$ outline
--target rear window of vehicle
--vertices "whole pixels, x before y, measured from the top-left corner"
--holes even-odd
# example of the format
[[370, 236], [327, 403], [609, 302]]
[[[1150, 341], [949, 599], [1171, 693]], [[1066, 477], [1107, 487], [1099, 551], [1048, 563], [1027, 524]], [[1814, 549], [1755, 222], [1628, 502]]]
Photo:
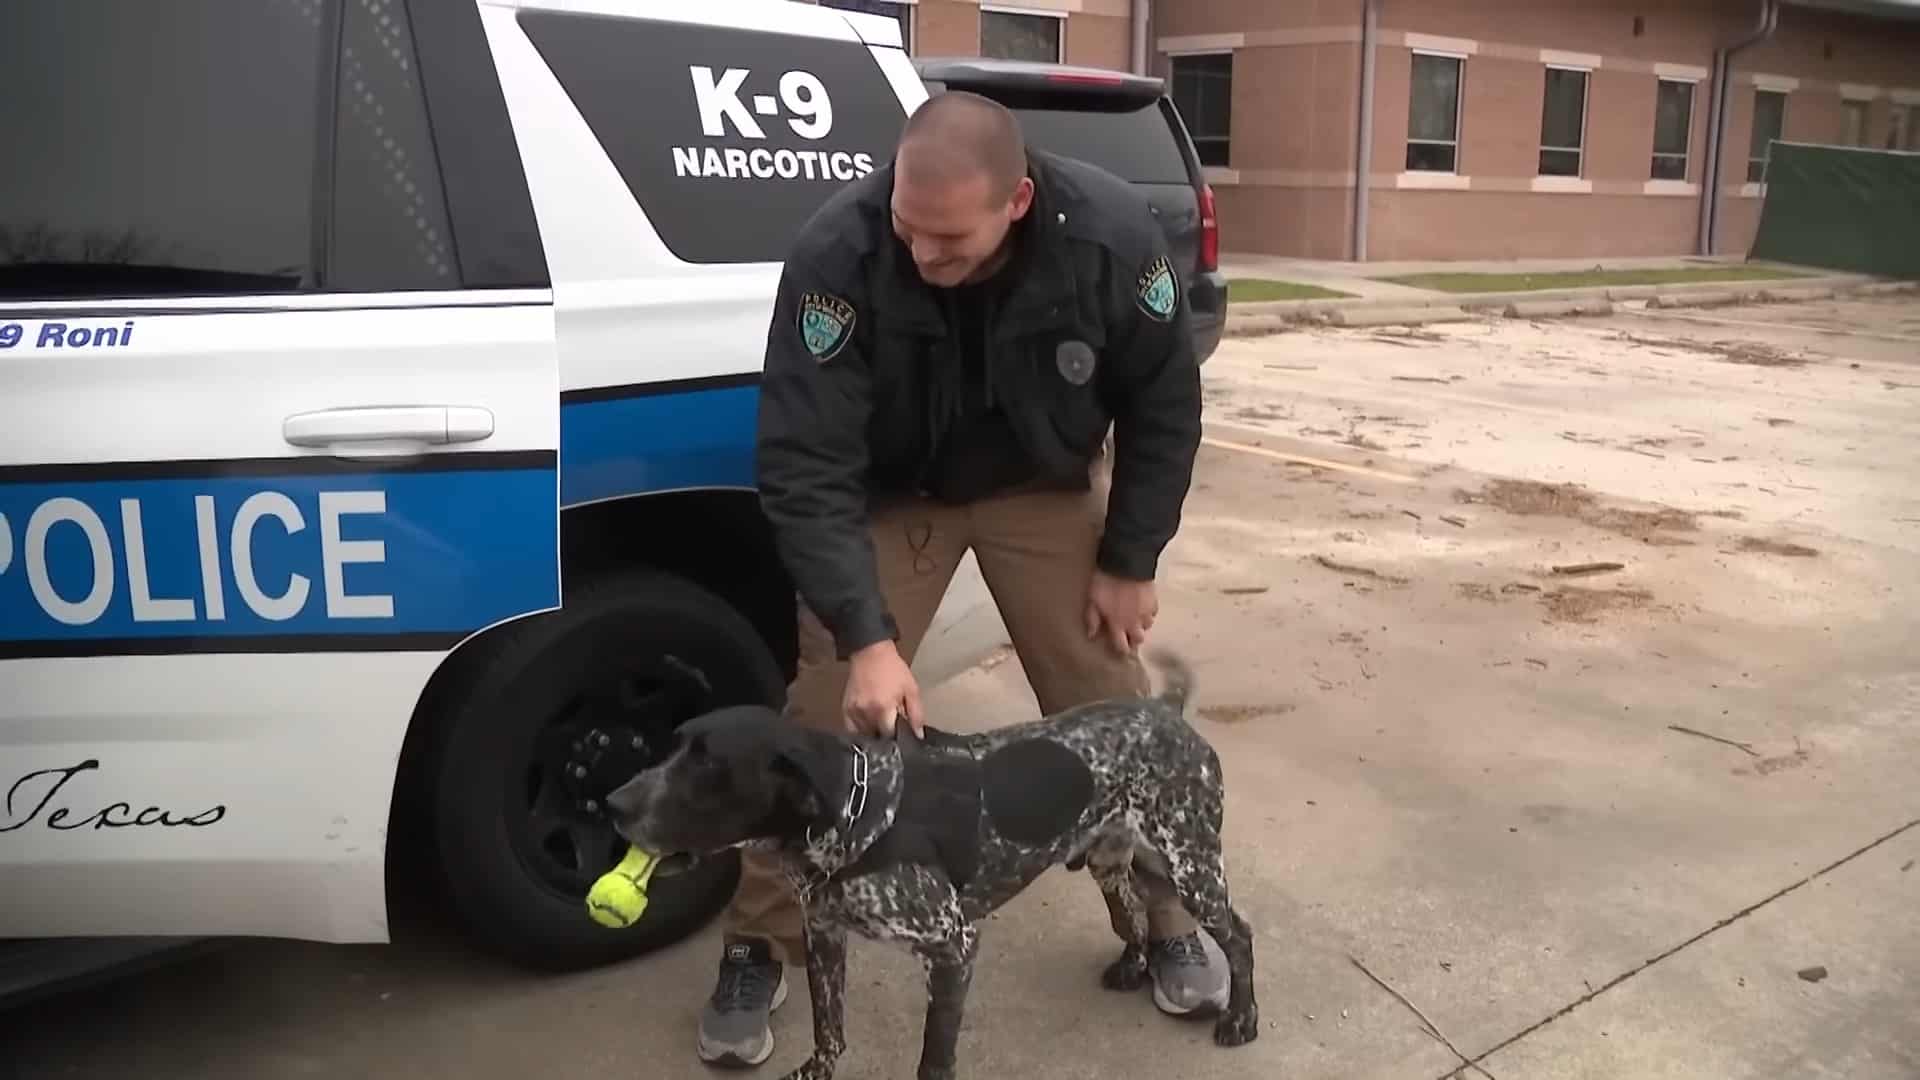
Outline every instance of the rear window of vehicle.
[[1087, 102], [1060, 104], [1032, 101], [1008, 102], [1021, 124], [1027, 139], [1034, 146], [1094, 164], [1130, 182], [1185, 185], [1191, 183], [1186, 164], [1172, 128], [1157, 102], [1122, 108]]

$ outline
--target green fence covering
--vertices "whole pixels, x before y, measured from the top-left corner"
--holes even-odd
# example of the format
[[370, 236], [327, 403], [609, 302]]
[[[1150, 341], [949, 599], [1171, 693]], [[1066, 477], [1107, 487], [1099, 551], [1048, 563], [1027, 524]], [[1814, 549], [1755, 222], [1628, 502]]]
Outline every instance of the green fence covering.
[[1772, 146], [1766, 172], [1766, 192], [1751, 258], [1908, 279], [1920, 278], [1920, 154], [1776, 142]]

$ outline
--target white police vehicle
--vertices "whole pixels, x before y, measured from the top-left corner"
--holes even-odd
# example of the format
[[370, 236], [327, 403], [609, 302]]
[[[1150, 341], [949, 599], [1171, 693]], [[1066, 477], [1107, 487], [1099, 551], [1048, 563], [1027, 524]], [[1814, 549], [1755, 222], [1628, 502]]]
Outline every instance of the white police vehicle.
[[664, 744], [676, 723], [718, 703], [778, 699], [794, 656], [793, 602], [752, 493], [756, 387], [780, 261], [795, 230], [829, 192], [887, 160], [904, 118], [925, 95], [891, 20], [771, 0], [12, 0], [0, 20], [0, 428], [0, 937], [19, 939], [0, 984], [32, 982], [191, 937], [265, 935], [335, 942], [386, 941], [392, 872], [429, 865], [477, 940], [540, 968], [582, 967], [632, 955], [689, 933], [729, 896], [738, 866], [720, 860], [657, 883], [649, 915], [624, 933], [590, 923], [580, 898], [621, 851], [593, 796]]

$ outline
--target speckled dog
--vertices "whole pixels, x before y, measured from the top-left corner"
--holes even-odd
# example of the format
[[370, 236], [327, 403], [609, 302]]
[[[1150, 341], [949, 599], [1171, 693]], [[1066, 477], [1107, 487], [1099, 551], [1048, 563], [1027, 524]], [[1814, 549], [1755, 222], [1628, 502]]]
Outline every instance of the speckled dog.
[[1131, 935], [1101, 980], [1109, 990], [1136, 991], [1147, 981], [1147, 922], [1134, 877], [1140, 866], [1164, 876], [1227, 956], [1231, 971], [1229, 1000], [1213, 1031], [1217, 1044], [1234, 1047], [1254, 1040], [1258, 1027], [1251, 929], [1230, 904], [1222, 857], [1223, 786], [1218, 756], [1185, 718], [1192, 674], [1177, 657], [1156, 653], [1168, 684], [1158, 696], [1087, 704], [1042, 719], [979, 734], [957, 735], [928, 729], [926, 740], [857, 738], [815, 732], [762, 707], [722, 709], [683, 726], [675, 752], [607, 797], [620, 834], [645, 850], [698, 856], [756, 843], [781, 852], [805, 913], [806, 968], [813, 1009], [815, 1050], [789, 1080], [830, 1080], [842, 1053], [847, 930], [911, 947], [927, 968], [929, 992], [918, 1077], [933, 1080], [955, 1076], [956, 1044], [979, 945], [978, 922], [1056, 864], [1088, 871], [1131, 914]]

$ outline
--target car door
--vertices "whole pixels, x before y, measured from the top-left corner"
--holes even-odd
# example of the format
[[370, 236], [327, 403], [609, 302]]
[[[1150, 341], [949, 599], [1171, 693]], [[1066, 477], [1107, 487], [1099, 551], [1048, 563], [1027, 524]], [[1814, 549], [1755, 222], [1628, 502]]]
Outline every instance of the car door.
[[420, 4], [432, 27], [383, 0], [11, 1], [0, 46], [7, 165], [0, 172], [0, 880], [0, 936], [270, 934], [339, 941], [383, 940], [385, 832], [396, 758], [422, 690], [450, 648], [482, 628], [558, 605], [557, 365], [547, 277], [503, 103], [471, 4]]

